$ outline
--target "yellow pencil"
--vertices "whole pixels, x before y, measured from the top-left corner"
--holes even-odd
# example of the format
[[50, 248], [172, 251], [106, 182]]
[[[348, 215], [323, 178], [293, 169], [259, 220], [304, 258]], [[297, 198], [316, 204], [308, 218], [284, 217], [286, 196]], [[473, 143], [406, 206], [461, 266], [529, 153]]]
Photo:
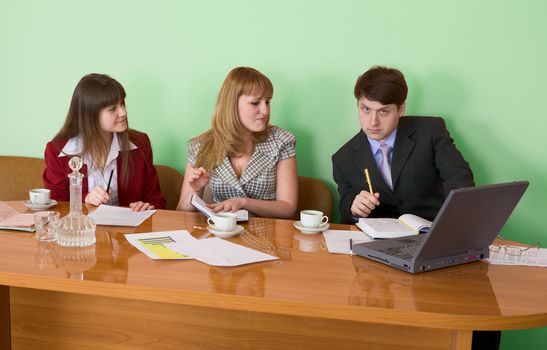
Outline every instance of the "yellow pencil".
[[372, 195], [374, 193], [373, 190], [370, 178], [369, 173], [367, 168], [364, 169], [364, 170], [366, 181], [368, 185], [369, 189], [369, 191]]

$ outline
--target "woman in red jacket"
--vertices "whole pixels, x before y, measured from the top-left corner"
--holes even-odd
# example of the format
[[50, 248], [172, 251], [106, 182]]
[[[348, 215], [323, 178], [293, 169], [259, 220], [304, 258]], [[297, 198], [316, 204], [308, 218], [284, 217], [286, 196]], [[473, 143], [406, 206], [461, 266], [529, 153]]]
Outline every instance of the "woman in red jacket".
[[120, 83], [106, 75], [98, 74], [88, 74], [81, 79], [74, 91], [65, 124], [53, 139], [47, 144], [44, 157], [46, 166], [43, 176], [44, 186], [51, 190], [51, 198], [58, 200], [69, 200], [69, 182], [68, 175], [71, 171], [67, 164], [71, 156], [79, 155], [85, 164], [80, 171], [85, 175], [82, 185], [82, 196], [86, 203], [94, 205], [106, 204], [128, 206], [137, 211], [165, 207], [165, 200], [161, 192], [158, 178], [153, 162], [151, 145], [147, 135], [128, 128], [125, 100], [126, 92]]

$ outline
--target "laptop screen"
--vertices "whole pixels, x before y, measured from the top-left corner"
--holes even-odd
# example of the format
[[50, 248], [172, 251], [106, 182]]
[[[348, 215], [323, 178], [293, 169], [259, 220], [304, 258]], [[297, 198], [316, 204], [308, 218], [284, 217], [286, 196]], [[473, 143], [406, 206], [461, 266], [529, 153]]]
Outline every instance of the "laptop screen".
[[460, 189], [451, 191], [436, 217], [426, 238], [422, 242], [415, 260], [421, 260], [447, 256], [476, 249], [488, 247], [495, 238], [513, 211], [529, 184], [527, 181], [480, 186]]

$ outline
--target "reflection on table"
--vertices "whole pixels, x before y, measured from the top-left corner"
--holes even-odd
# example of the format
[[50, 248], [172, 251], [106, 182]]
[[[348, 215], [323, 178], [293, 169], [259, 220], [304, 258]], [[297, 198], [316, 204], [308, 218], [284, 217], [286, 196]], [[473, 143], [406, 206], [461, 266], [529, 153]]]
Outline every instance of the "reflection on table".
[[[196, 238], [205, 239], [208, 235], [198, 227], [206, 227], [206, 220], [201, 214], [160, 210], [137, 228], [98, 226], [96, 245], [83, 249], [61, 248], [52, 243], [38, 243], [33, 234], [0, 230], [0, 318], [11, 321], [11, 334], [0, 331], [0, 349], [10, 339], [14, 348], [60, 348], [60, 342], [72, 348], [117, 349], [166, 349], [166, 338], [173, 349], [197, 347], [224, 348], [258, 347], [268, 344], [273, 348], [352, 348], [384, 344], [388, 347], [401, 348], [411, 344], [420, 349], [448, 348], [448, 344], [469, 348], [471, 330], [532, 328], [547, 325], [547, 301], [543, 294], [547, 287], [547, 270], [539, 268], [489, 265], [484, 261], [413, 275], [355, 256], [327, 253], [321, 235], [304, 236], [287, 220], [251, 218], [241, 235], [227, 240], [280, 257], [279, 260], [229, 268], [211, 267], [194, 260], [151, 260], [128, 243], [123, 234], [187, 229]], [[357, 230], [354, 226], [332, 224], [330, 229]], [[68, 203], [62, 203], [55, 208], [65, 215], [68, 211]], [[20, 202], [10, 202], [20, 212], [27, 210]], [[47, 319], [49, 328], [44, 332], [43, 321]], [[66, 327], [76, 327], [67, 336]]]

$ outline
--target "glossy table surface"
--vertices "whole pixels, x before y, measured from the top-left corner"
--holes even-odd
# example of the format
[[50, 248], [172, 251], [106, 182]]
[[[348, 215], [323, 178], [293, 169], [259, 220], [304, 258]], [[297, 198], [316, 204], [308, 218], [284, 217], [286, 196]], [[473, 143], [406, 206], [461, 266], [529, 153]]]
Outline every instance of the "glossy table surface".
[[[34, 234], [14, 231], [0, 231], [0, 285], [130, 299], [289, 315], [449, 329], [515, 329], [547, 326], [547, 269], [517, 266], [494, 266], [484, 261], [413, 275], [355, 256], [332, 254], [327, 252], [322, 234], [304, 235], [294, 228], [291, 221], [257, 218], [251, 218], [242, 234], [228, 240], [280, 257], [277, 261], [259, 263], [230, 268], [211, 267], [194, 260], [151, 260], [126, 241], [123, 234], [186, 229], [198, 238], [208, 238], [206, 219], [198, 213], [159, 210], [138, 228], [97, 226], [97, 245], [85, 248], [64, 248], [52, 243], [37, 242]], [[49, 210], [59, 210], [63, 216], [68, 212], [68, 203], [62, 203]], [[30, 212], [19, 202], [6, 202], [20, 212]], [[358, 230], [355, 226], [331, 225], [331, 229]]]

